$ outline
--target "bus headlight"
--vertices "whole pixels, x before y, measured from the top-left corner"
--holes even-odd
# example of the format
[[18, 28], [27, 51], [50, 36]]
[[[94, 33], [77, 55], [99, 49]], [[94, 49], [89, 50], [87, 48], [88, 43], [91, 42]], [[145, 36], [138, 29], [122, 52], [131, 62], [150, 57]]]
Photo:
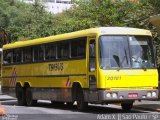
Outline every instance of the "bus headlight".
[[144, 99], [147, 97], [144, 95], [141, 97]]
[[118, 97], [117, 93], [112, 93], [112, 98], [117, 98]]
[[156, 92], [152, 92], [152, 97], [156, 97], [156, 95], [157, 97]]
[[151, 92], [148, 92], [147, 95], [147, 97], [151, 97], [152, 96]]
[[111, 94], [109, 93], [107, 93], [106, 96], [107, 98], [111, 98]]

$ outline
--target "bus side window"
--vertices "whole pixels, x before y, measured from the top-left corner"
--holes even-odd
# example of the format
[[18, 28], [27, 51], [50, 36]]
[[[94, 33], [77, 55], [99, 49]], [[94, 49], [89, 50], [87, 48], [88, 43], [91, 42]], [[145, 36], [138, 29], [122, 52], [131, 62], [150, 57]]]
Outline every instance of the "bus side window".
[[71, 42], [71, 57], [74, 58], [85, 57], [86, 55], [86, 38], [79, 38], [77, 39], [76, 39], [72, 41]]
[[3, 54], [3, 59], [4, 57], [3, 63], [6, 64], [11, 64], [12, 60], [12, 51], [8, 50], [6, 51], [4, 51]]
[[95, 54], [95, 40], [91, 40], [89, 46], [89, 70], [90, 72], [94, 72], [96, 68]]
[[22, 56], [21, 49], [19, 47], [18, 49], [14, 49], [13, 52], [13, 63], [18, 63], [22, 62], [21, 59], [22, 61]]
[[23, 49], [23, 61], [26, 62], [32, 62], [32, 48], [31, 47], [27, 47]]
[[56, 43], [49, 43], [51, 44], [46, 44], [45, 49], [45, 59], [47, 60], [51, 60], [56, 59]]
[[59, 59], [68, 59], [69, 57], [69, 42], [68, 41], [66, 42], [59, 42], [57, 45], [57, 54]]
[[44, 45], [37, 45], [39, 46], [34, 46], [33, 49], [34, 55], [33, 53], [34, 57], [34, 61], [40, 61], [44, 60]]

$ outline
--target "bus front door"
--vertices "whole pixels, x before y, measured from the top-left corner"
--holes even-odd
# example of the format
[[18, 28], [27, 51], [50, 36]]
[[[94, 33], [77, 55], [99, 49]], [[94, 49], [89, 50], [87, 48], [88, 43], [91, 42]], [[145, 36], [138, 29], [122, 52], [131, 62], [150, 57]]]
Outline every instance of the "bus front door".
[[97, 89], [97, 81], [96, 77], [97, 79], [96, 74], [96, 43], [95, 39], [91, 38], [89, 41], [89, 48], [88, 46], [89, 52], [89, 56], [87, 57], [89, 57], [88, 61], [89, 59], [88, 69], [89, 67], [88, 72], [89, 89], [89, 92], [88, 97], [90, 102], [96, 101], [98, 100], [98, 96], [96, 91]]

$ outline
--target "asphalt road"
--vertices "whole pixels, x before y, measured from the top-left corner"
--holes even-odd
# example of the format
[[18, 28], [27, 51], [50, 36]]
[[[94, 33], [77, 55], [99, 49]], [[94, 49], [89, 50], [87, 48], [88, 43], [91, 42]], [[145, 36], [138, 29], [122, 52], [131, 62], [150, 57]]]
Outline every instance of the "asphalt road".
[[[157, 115], [160, 113], [156, 112], [149, 111], [134, 109], [133, 110], [126, 112], [122, 111], [120, 106], [118, 105], [89, 105], [88, 110], [85, 112], [81, 112], [77, 111], [76, 106], [77, 105], [71, 106], [73, 107], [65, 105], [58, 106], [54, 106], [49, 102], [51, 101], [38, 101], [38, 104], [35, 106], [31, 107], [21, 106], [17, 106], [17, 101], [15, 100], [10, 99], [6, 100], [8, 99], [1, 101], [2, 107], [4, 107], [5, 111], [6, 111], [6, 115], [0, 117], [0, 120], [95, 120], [99, 119], [106, 120], [127, 120], [132, 118], [134, 114], [143, 115], [147, 115], [151, 117], [147, 117], [148, 120], [152, 119], [156, 120], [160, 119], [160, 115], [155, 117], [158, 119], [154, 119], [152, 115]], [[137, 117], [134, 118], [137, 119]], [[147, 119], [142, 119], [145, 120]]]

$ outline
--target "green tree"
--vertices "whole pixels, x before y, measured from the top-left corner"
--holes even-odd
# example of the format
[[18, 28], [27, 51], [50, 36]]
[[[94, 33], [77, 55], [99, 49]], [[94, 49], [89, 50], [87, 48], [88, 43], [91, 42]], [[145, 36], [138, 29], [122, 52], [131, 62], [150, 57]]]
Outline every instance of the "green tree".
[[122, 1], [120, 0], [88, 0], [84, 2], [79, 2], [79, 0], [74, 4], [72, 8], [61, 13], [54, 15], [47, 12], [42, 4], [38, 1], [34, 4], [27, 4], [20, 2], [15, 2], [15, 0], [1, 0], [0, 5], [2, 6], [0, 9], [0, 27], [7, 31], [11, 32], [13, 41], [20, 40], [24, 40], [47, 36], [75, 31], [89, 28], [93, 27], [106, 26], [119, 26], [134, 27], [150, 29], [155, 33], [155, 29], [149, 22], [149, 17], [156, 14], [160, 12], [159, 4], [160, 4], [159, 0], [141, 0], [137, 3], [130, 2], [127, 0]]
[[50, 36], [48, 35], [52, 35], [55, 33], [51, 30], [54, 28], [53, 15], [49, 13], [45, 10], [43, 5], [37, 2], [34, 4], [33, 5], [27, 4], [13, 0], [1, 0], [0, 5], [2, 6], [0, 9], [0, 28], [2, 28], [8, 31], [12, 34], [12, 41], [23, 40], [31, 39], [41, 37]]

